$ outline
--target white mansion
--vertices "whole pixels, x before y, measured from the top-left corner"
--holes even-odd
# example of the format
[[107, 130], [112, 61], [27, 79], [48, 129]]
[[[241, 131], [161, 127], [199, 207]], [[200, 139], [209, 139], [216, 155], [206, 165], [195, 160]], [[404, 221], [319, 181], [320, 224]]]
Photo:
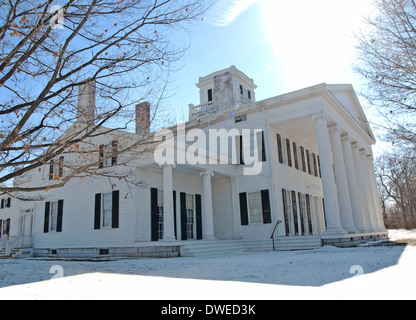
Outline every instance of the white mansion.
[[[197, 137], [183, 139], [180, 127], [160, 133], [150, 133], [139, 119], [150, 117], [149, 104], [145, 103], [136, 107], [136, 133], [115, 131], [96, 138], [95, 144], [113, 146], [118, 143], [163, 135], [167, 143], [170, 131], [176, 143], [176, 156], [174, 162], [156, 163], [154, 155], [158, 148], [138, 153], [129, 161], [111, 158], [105, 161], [97, 170], [130, 170], [142, 185], [132, 186], [120, 181], [112, 185], [107, 178], [98, 176], [72, 180], [62, 188], [39, 193], [41, 201], [20, 201], [14, 198], [1, 198], [0, 221], [0, 254], [16, 256], [59, 257], [96, 257], [100, 256], [165, 257], [231, 250], [293, 250], [318, 248], [326, 244], [344, 247], [354, 245], [372, 238], [386, 238], [387, 232], [383, 223], [373, 164], [372, 148], [375, 138], [352, 86], [322, 84], [261, 101], [256, 101], [256, 86], [252, 80], [233, 66], [199, 79], [200, 105], [189, 105], [190, 119], [186, 126], [202, 130], [208, 138], [215, 131], [217, 135], [208, 142], [191, 144]], [[51, 182], [46, 177], [52, 172], [60, 176], [65, 175], [65, 162], [71, 161], [71, 156], [66, 156], [21, 177], [14, 183], [21, 185], [46, 185]], [[79, 89], [79, 123], [83, 123], [83, 115], [95, 114], [95, 89], [87, 86]], [[206, 157], [210, 161], [184, 161], [180, 147], [199, 151], [199, 159]]]

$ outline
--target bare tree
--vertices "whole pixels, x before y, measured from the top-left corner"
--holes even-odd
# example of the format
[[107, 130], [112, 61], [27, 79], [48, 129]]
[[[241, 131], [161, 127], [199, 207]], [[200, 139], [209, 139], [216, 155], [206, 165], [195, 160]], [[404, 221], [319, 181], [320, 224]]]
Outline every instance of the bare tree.
[[357, 72], [363, 76], [368, 83], [368, 89], [363, 93], [372, 105], [376, 107], [385, 120], [383, 124], [378, 124], [382, 129], [386, 129], [388, 133], [387, 137], [395, 144], [414, 149], [416, 145], [416, 23], [416, 3], [412, 0], [375, 0], [374, 4], [378, 14], [374, 17], [366, 19], [367, 29], [357, 34], [359, 59], [360, 63], [355, 68]]
[[382, 190], [384, 209], [390, 208], [387, 221], [392, 220], [395, 226], [403, 227], [408, 229], [416, 226], [416, 164], [413, 156], [394, 154], [386, 154], [377, 160], [377, 172], [379, 187]]
[[[82, 161], [73, 166], [67, 163], [58, 164], [66, 169], [66, 177], [56, 173], [51, 180], [56, 181], [47, 188], [61, 187], [72, 178], [82, 174], [95, 175], [104, 173], [96, 170], [104, 160], [135, 150], [147, 141], [139, 139], [123, 145], [119, 144], [104, 155], [102, 146], [87, 143], [93, 138], [120, 129], [127, 129], [134, 116], [134, 106], [148, 100], [159, 100], [165, 87], [167, 75], [186, 49], [186, 45], [177, 45], [170, 40], [173, 33], [183, 30], [187, 31], [191, 22], [199, 18], [210, 5], [210, 0], [126, 0], [116, 1], [94, 0], [67, 0], [60, 2], [61, 6], [56, 6], [56, 1], [48, 0], [0, 0], [0, 193], [39, 191], [44, 187], [40, 185], [24, 186], [13, 185], [13, 180], [20, 177], [49, 163], [57, 164], [63, 154], [78, 153]], [[96, 110], [83, 116], [78, 105], [78, 88], [87, 88], [92, 82], [96, 91]], [[155, 120], [157, 108], [153, 107], [151, 119]]]

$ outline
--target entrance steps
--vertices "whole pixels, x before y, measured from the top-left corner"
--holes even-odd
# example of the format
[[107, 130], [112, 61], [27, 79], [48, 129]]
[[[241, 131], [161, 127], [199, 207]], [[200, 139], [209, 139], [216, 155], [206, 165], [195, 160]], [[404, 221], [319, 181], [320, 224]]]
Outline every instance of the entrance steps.
[[[273, 243], [271, 239], [267, 240], [254, 240], [250, 241], [240, 239], [242, 240], [211, 240], [191, 241], [181, 242], [181, 256], [198, 256], [229, 253], [233, 252], [256, 251], [273, 251]], [[280, 237], [275, 239], [275, 251], [284, 251], [307, 250], [319, 249], [322, 245], [320, 236], [302, 236], [300, 237]]]
[[186, 241], [186, 243], [182, 242], [181, 249], [181, 256], [200, 256], [217, 254], [221, 254], [233, 252], [242, 252], [248, 250], [244, 241], [242, 240], [203, 240], [199, 241]]

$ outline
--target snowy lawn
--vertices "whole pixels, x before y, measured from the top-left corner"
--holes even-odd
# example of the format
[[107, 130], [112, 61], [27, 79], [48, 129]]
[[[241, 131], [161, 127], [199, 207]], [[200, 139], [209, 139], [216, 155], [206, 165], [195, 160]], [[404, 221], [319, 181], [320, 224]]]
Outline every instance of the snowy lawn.
[[0, 299], [171, 299], [175, 300], [214, 299], [341, 299], [416, 299], [416, 248], [414, 244], [416, 239], [416, 231], [395, 231], [391, 233], [392, 240], [408, 239], [414, 245], [400, 246], [363, 247], [346, 249], [327, 247], [311, 251], [283, 252], [252, 252], [213, 256], [169, 259], [123, 259], [115, 261], [96, 262], [26, 260], [0, 260]]

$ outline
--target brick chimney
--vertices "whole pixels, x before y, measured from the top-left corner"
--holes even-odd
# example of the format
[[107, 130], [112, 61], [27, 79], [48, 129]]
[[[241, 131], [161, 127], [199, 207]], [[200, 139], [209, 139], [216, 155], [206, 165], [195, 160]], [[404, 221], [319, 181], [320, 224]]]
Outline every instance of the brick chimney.
[[77, 117], [77, 121], [91, 125], [93, 124], [96, 116], [96, 107], [95, 102], [96, 88], [96, 84], [95, 80], [91, 79], [87, 79], [85, 84], [79, 86], [78, 91], [78, 98]]
[[148, 102], [144, 102], [142, 103], [137, 105], [136, 108], [136, 134], [141, 135], [145, 135], [149, 133], [150, 133], [150, 103]]

